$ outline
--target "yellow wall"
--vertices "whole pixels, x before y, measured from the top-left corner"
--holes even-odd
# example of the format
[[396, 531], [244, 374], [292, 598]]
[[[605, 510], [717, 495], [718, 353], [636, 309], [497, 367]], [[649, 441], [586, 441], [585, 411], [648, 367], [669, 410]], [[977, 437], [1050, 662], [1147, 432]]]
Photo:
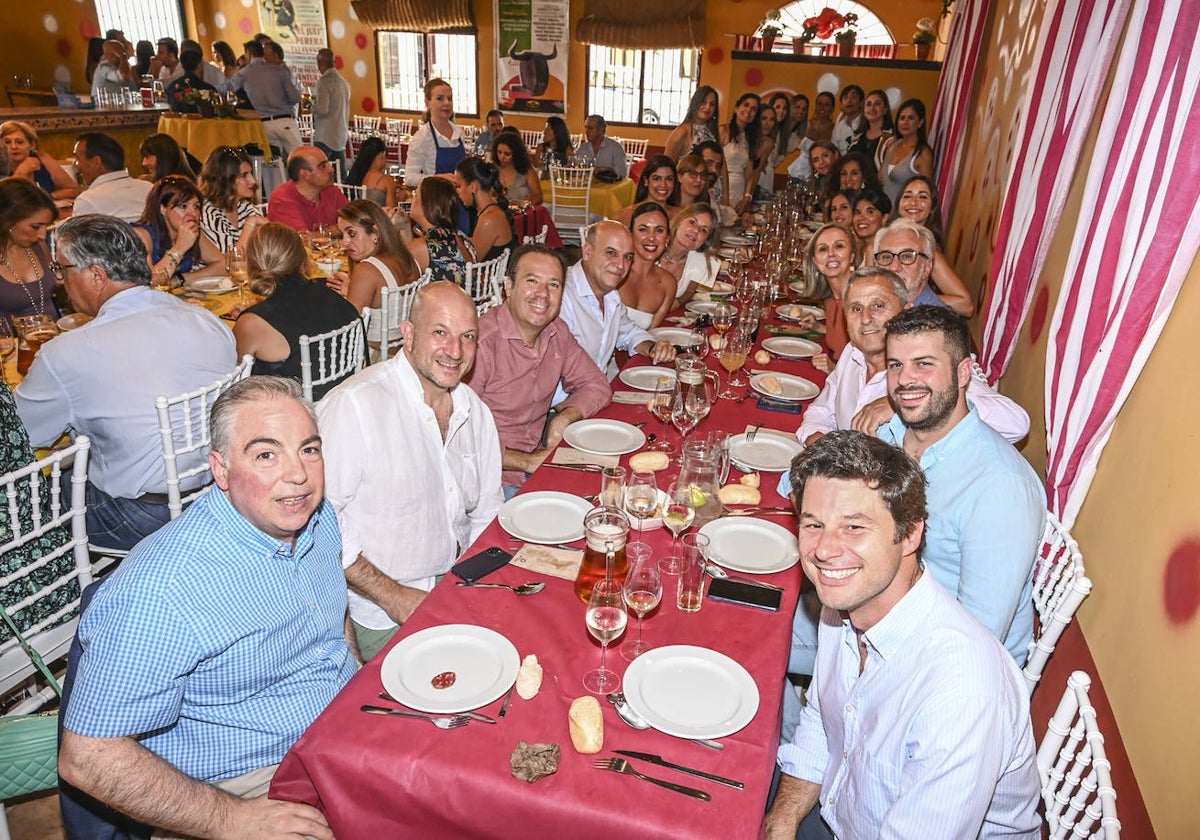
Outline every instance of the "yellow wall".
[[[5, 4], [3, 24], [3, 47], [0, 51], [0, 81], [10, 86], [13, 74], [33, 74], [35, 88], [49, 89], [56, 79], [69, 79], [76, 90], [82, 91], [88, 88], [84, 76], [88, 39], [100, 34], [93, 0], [42, 0], [26, 7], [29, 11], [23, 14], [14, 14], [17, 3]], [[8, 107], [6, 97], [0, 104]]]

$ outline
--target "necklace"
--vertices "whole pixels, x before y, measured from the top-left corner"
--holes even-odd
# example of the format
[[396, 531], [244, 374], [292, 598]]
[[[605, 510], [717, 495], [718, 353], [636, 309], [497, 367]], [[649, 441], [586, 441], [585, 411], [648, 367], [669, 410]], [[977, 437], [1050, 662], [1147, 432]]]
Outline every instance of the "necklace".
[[670, 265], [678, 264], [686, 259], [689, 252], [685, 251], [682, 256], [675, 258], [670, 258], [666, 252], [656, 261], [656, 264], [661, 265], [665, 264]]
[[[23, 281], [7, 257], [7, 248], [0, 250], [0, 261], [12, 276], [16, 285], [20, 286], [24, 291], [36, 315], [45, 315], [45, 306], [46, 296], [44, 287], [39, 283], [38, 270], [38, 265], [35, 259], [33, 251], [27, 246], [21, 246], [33, 270], [35, 280], [28, 282]], [[39, 296], [36, 302], [28, 287], [31, 283], [37, 285], [39, 289]]]

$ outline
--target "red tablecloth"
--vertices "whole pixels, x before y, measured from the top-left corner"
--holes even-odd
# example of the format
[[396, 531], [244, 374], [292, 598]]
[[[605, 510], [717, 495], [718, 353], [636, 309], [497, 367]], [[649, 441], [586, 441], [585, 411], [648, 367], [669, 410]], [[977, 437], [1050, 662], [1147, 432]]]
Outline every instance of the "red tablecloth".
[[[522, 599], [502, 590], [456, 588], [451, 575], [433, 590], [397, 637], [449, 622], [488, 626], [510, 639], [521, 654], [536, 653], [546, 672], [540, 695], [528, 702], [514, 695], [507, 717], [494, 726], [480, 723], [445, 732], [424, 721], [362, 714], [359, 705], [377, 702], [383, 653], [363, 668], [285, 757], [272, 784], [271, 797], [309, 803], [322, 809], [339, 840], [398, 838], [510, 838], [515, 836], [589, 838], [757, 838], [777, 750], [783, 680], [802, 572], [798, 566], [763, 579], [787, 588], [782, 610], [776, 614], [707, 600], [699, 613], [685, 614], [674, 608], [675, 577], [665, 577], [663, 604], [645, 619], [645, 638], [651, 645], [694, 644], [717, 650], [740, 662], [754, 677], [760, 696], [760, 708], [750, 725], [725, 739], [722, 753], [651, 730], [637, 732], [621, 722], [610, 704], [604, 702], [604, 755], [617, 748], [657, 753], [674, 762], [744, 781], [746, 790], [739, 791], [634, 760], [643, 772], [711, 792], [712, 802], [701, 802], [624, 775], [591, 768], [593, 757], [575, 753], [568, 734], [568, 705], [584, 693], [582, 676], [597, 665], [600, 650], [585, 631], [584, 606], [574, 595], [571, 582], [549, 577], [544, 592]], [[800, 415], [766, 412], [749, 399], [740, 404], [722, 399], [694, 435], [713, 427], [740, 433], [748, 423], [764, 423], [766, 428], [795, 430]], [[508, 759], [519, 742], [559, 742], [563, 753], [558, 772], [532, 785], [512, 778]], [[526, 490], [562, 490], [584, 495], [598, 492], [598, 475], [543, 467], [525, 484]], [[648, 419], [646, 431], [678, 438], [651, 417], [644, 406], [612, 405], [601, 415], [634, 422]], [[511, 549], [515, 542], [494, 522], [468, 553], [496, 544]], [[770, 367], [823, 382], [824, 377], [806, 362], [774, 362]], [[609, 652], [608, 664], [621, 674], [627, 665], [619, 651], [636, 632], [632, 618], [627, 632]], [[539, 576], [509, 565], [488, 579], [513, 585]], [[666, 555], [670, 534], [662, 528], [644, 534], [658, 558]], [[784, 503], [775, 492], [776, 474], [763, 474], [763, 505]], [[657, 474], [664, 490], [677, 467]], [[480, 710], [495, 717], [500, 700]], [[794, 527], [792, 518], [773, 517], [771, 521]]]
[[550, 248], [561, 249], [564, 244], [549, 212], [543, 205], [532, 205], [524, 211], [513, 214], [514, 224], [518, 235], [522, 240], [527, 236], [536, 235], [540, 233], [544, 225], [547, 229], [547, 236], [545, 244]]

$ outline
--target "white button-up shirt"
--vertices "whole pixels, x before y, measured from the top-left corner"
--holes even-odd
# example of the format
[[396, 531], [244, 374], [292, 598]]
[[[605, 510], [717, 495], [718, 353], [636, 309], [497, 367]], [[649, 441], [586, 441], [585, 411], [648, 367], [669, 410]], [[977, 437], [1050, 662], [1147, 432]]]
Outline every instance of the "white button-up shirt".
[[99, 175], [74, 201], [73, 216], [81, 216], [87, 214], [101, 214], [113, 216], [127, 222], [134, 222], [141, 217], [152, 185], [148, 182], [132, 178], [126, 169]]
[[603, 308], [587, 279], [582, 263], [578, 262], [570, 267], [567, 271], [560, 316], [566, 322], [577, 341], [611, 380], [617, 373], [613, 355], [619, 349], [631, 354], [636, 352], [635, 348], [644, 342], [655, 342], [652, 335], [631, 321], [618, 291], [614, 290], [603, 295]]
[[[326, 469], [326, 496], [337, 511], [343, 539], [343, 567], [350, 567], [360, 555], [399, 584], [427, 591], [495, 517], [502, 503], [500, 441], [490, 410], [466, 384], [452, 390], [453, 408], [444, 442], [433, 410], [426, 404], [420, 382], [406, 355], [402, 352], [385, 363], [373, 365], [330, 392], [317, 406]], [[382, 608], [351, 590], [348, 607], [354, 622], [371, 629], [385, 629], [395, 624]]]

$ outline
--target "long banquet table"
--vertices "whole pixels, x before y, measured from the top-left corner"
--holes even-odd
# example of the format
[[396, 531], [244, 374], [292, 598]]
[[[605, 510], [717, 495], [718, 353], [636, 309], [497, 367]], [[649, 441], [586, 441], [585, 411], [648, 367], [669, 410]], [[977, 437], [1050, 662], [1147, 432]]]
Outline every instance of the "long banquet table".
[[[655, 731], [630, 729], [603, 699], [604, 747], [597, 757], [575, 752], [567, 732], [570, 701], [586, 694], [581, 677], [598, 663], [599, 648], [584, 629], [584, 605], [574, 596], [571, 581], [547, 577], [510, 565], [486, 579], [515, 585], [534, 578], [547, 581], [545, 591], [522, 599], [504, 590], [456, 587], [451, 575], [436, 586], [385, 651], [366, 664], [286, 756], [271, 787], [272, 798], [309, 803], [323, 810], [337, 838], [510, 838], [516, 836], [591, 838], [758, 838], [780, 732], [780, 707], [793, 615], [802, 579], [799, 566], [760, 579], [786, 588], [782, 610], [776, 613], [707, 600], [698, 613], [683, 613], [675, 607], [676, 577], [664, 575], [663, 603], [645, 619], [645, 641], [656, 647], [672, 644], [700, 645], [730, 656], [750, 671], [759, 692], [759, 709], [747, 727], [723, 739], [721, 752]], [[446, 732], [422, 720], [363, 714], [358, 706], [379, 703], [380, 671], [388, 649], [415, 632], [448, 623], [483, 624], [510, 639], [522, 657], [535, 652], [546, 672], [540, 693], [528, 702], [514, 695], [507, 715], [495, 726], [477, 722]], [[713, 800], [704, 803], [621, 774], [592, 768], [593, 758], [612, 755], [615, 748], [662, 754], [667, 760], [745, 782], [742, 792], [634, 759], [633, 765], [650, 775], [710, 792]], [[721, 399], [693, 435], [717, 428], [740, 434], [749, 423], [791, 432], [799, 424], [799, 415], [760, 410], [753, 397], [741, 403]], [[531, 743], [558, 742], [562, 755], [557, 772], [532, 784], [512, 778], [509, 758], [521, 739]], [[523, 491], [558, 490], [586, 496], [598, 491], [598, 475], [544, 467], [531, 476]], [[644, 431], [679, 440], [641, 405], [612, 404], [599, 416], [648, 423]], [[494, 521], [466, 555], [496, 544], [514, 552], [518, 543]], [[770, 369], [801, 375], [821, 385], [825, 377], [807, 361], [774, 360]], [[622, 675], [628, 664], [619, 653], [636, 633], [632, 616], [625, 634], [609, 648], [608, 665]], [[762, 505], [786, 504], [774, 491], [778, 474], [762, 473]], [[644, 535], [658, 559], [666, 555], [670, 537], [661, 527]], [[665, 489], [678, 467], [658, 473], [659, 489]], [[500, 699], [477, 710], [496, 718]], [[775, 517], [770, 520], [794, 530], [794, 517]], [[629, 365], [647, 363], [638, 355]]]

